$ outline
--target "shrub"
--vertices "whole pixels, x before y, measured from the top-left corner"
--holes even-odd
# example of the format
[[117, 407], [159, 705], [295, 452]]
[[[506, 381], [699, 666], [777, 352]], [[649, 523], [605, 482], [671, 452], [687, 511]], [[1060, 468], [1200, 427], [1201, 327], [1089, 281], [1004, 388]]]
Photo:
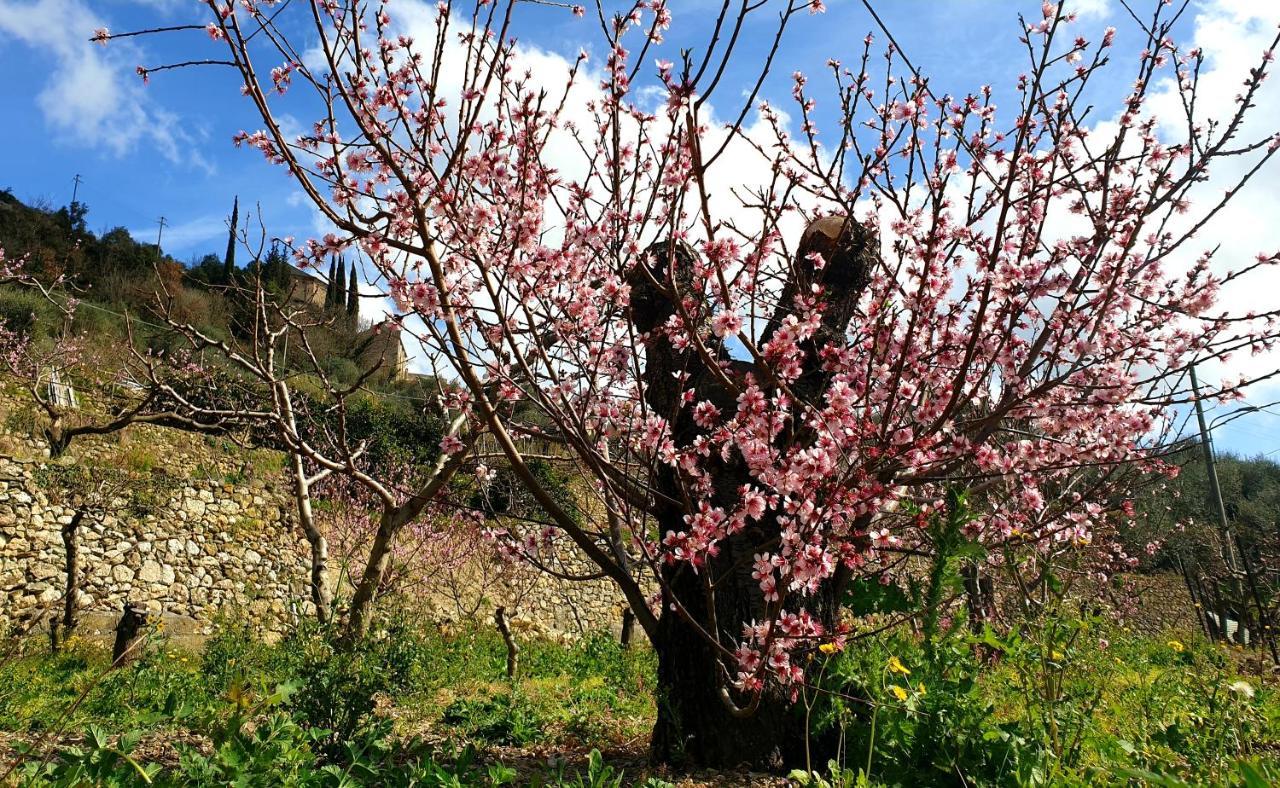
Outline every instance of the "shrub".
[[400, 694], [408, 690], [421, 652], [418, 637], [403, 624], [397, 623], [376, 631], [354, 643], [339, 642], [334, 631], [310, 625], [301, 626], [285, 638], [275, 652], [283, 658], [277, 669], [297, 682], [299, 687], [286, 706], [302, 724], [325, 734], [320, 734], [320, 750], [327, 758], [336, 758], [341, 754], [343, 742], [352, 738], [372, 723], [379, 696]]
[[60, 328], [61, 320], [58, 310], [34, 290], [9, 286], [0, 286], [0, 322], [16, 333], [32, 335], [38, 337], [47, 337]]

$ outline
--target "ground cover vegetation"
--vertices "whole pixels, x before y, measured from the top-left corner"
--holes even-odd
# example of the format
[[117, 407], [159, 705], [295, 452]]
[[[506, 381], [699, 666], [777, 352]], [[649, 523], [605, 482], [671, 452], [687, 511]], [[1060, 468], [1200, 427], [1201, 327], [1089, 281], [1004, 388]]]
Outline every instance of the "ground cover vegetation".
[[[569, 644], [533, 639], [524, 643], [519, 677], [505, 677], [506, 647], [492, 628], [438, 631], [387, 621], [356, 647], [338, 647], [330, 634], [309, 625], [266, 645], [244, 624], [227, 619], [200, 650], [177, 648], [157, 631], [137, 660], [111, 671], [109, 650], [79, 641], [51, 656], [43, 642], [11, 646], [0, 669], [0, 722], [6, 761], [19, 763], [7, 780], [22, 785], [633, 785], [782, 785], [783, 778], [732, 770], [681, 775], [647, 765], [644, 742], [656, 718], [656, 661], [650, 649], [625, 650], [606, 633]], [[836, 757], [790, 774], [792, 785], [1263, 785], [1279, 773], [1280, 700], [1268, 674], [1259, 675], [1240, 650], [1193, 636], [1151, 638], [1063, 610], [1016, 635], [943, 629], [929, 642], [906, 628], [866, 639], [857, 651], [815, 655], [817, 677], [793, 706], [789, 722], [816, 740], [837, 733]]]

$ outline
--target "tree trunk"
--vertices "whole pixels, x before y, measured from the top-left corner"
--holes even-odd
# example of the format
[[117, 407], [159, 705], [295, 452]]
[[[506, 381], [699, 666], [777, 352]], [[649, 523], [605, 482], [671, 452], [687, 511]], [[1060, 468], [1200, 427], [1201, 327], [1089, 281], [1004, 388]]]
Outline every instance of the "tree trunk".
[[51, 419], [49, 425], [44, 429], [45, 437], [49, 447], [49, 459], [58, 459], [65, 454], [70, 444], [70, 440], [67, 436], [63, 425], [62, 418], [58, 416]]
[[709, 679], [720, 671], [710, 645], [689, 624], [668, 613], [660, 623], [661, 637], [657, 648], [659, 697], [657, 718], [651, 740], [651, 761], [678, 767], [733, 768], [745, 766], [778, 771], [789, 765], [803, 763], [803, 721], [795, 708], [771, 690], [749, 717], [735, 716], [719, 697], [715, 683]]
[[505, 610], [504, 606], [498, 606], [494, 613], [494, 621], [507, 649], [506, 677], [510, 680], [514, 679], [518, 671], [518, 661], [520, 649], [510, 629], [505, 617]]
[[311, 503], [310, 485], [306, 477], [301, 457], [297, 453], [292, 454], [295, 499], [299, 523], [309, 544], [310, 562], [310, 581], [311, 597], [316, 610], [317, 619], [322, 624], [327, 624], [332, 618], [332, 592], [329, 584], [328, 571], [328, 549], [327, 540], [316, 524]]
[[322, 624], [327, 624], [332, 618], [332, 593], [329, 586], [327, 561], [328, 557], [327, 540], [317, 531], [307, 533], [311, 557], [310, 576], [310, 584], [312, 600], [315, 607], [318, 621]]
[[[748, 625], [773, 621], [779, 611], [766, 604], [759, 582], [752, 578], [753, 554], [776, 551], [782, 528], [775, 511], [719, 542], [718, 552], [697, 569], [683, 561], [663, 567], [663, 611], [652, 638], [658, 657], [658, 714], [651, 743], [651, 759], [662, 764], [726, 768], [744, 765], [774, 770], [824, 763], [836, 753], [837, 732], [831, 731], [821, 741], [812, 738], [788, 688], [769, 676], [760, 698], [735, 697], [727, 682], [739, 672], [731, 656]], [[683, 242], [667, 241], [651, 245], [646, 261], [629, 276], [631, 323], [645, 339], [644, 397], [652, 412], [668, 418], [671, 438], [677, 446], [690, 446], [710, 431], [696, 423], [683, 398], [690, 389], [725, 413], [733, 412], [747, 381], [771, 378], [751, 362], [735, 360], [723, 342], [712, 345], [710, 362], [686, 346], [674, 343], [661, 329], [678, 313], [676, 295], [702, 292], [693, 249]], [[827, 292], [820, 326], [800, 346], [803, 372], [791, 383], [788, 398], [819, 402], [833, 373], [821, 362], [823, 346], [842, 342], [877, 251], [873, 233], [856, 222], [829, 216], [813, 221], [805, 231], [778, 301], [783, 306], [770, 317], [761, 334], [762, 346], [782, 327], [796, 298], [819, 287]], [[740, 500], [742, 487], [758, 483], [740, 453], [713, 454], [700, 467], [712, 479], [711, 490], [694, 489], [671, 465], [659, 464], [648, 481], [655, 492], [651, 511], [659, 538], [687, 529], [685, 517], [702, 503], [731, 511]], [[839, 570], [810, 597], [782, 599], [783, 610], [804, 609], [830, 632], [836, 624], [840, 589], [845, 573]], [[779, 436], [774, 447], [781, 453], [806, 445], [817, 436], [803, 423]], [[673, 609], [677, 601], [686, 614]]]
[[390, 566], [392, 545], [396, 535], [406, 522], [399, 509], [386, 509], [380, 519], [379, 526], [372, 544], [365, 568], [359, 580], [349, 608], [345, 639], [352, 642], [364, 636], [368, 630], [374, 601]]
[[979, 564], [971, 561], [962, 566], [961, 571], [968, 612], [970, 630], [976, 633], [981, 632], [984, 626], [995, 617], [996, 610], [994, 595], [994, 584], [992, 578], [984, 572]]
[[65, 566], [63, 609], [61, 620], [54, 623], [51, 629], [51, 643], [53, 651], [58, 652], [72, 636], [76, 627], [77, 621], [76, 611], [79, 588], [78, 549], [78, 530], [85, 516], [85, 510], [76, 510], [70, 522], [61, 527], [61, 535], [64, 546]]
[[[788, 689], [771, 682], [753, 710], [751, 696], [729, 690], [737, 711], [724, 701], [717, 677], [725, 675], [724, 661], [705, 634], [665, 603], [654, 644], [658, 659], [658, 710], [651, 742], [651, 761], [678, 767], [725, 768], [747, 767], [775, 771], [806, 767], [806, 761], [824, 765], [836, 752], [838, 733], [833, 730], [818, 735], [806, 729], [802, 705], [793, 703]], [[751, 560], [741, 561], [743, 551], [751, 551], [759, 536], [748, 531], [726, 540], [710, 571], [720, 570], [713, 603], [722, 645], [732, 651], [740, 639], [743, 625], [764, 620], [765, 603], [757, 582], [750, 578]], [[687, 565], [677, 565], [664, 572], [666, 584], [688, 612], [704, 628], [710, 620], [703, 575], [694, 574]], [[838, 581], [825, 584], [816, 596], [787, 601], [788, 610], [803, 605], [828, 628], [835, 626]]]

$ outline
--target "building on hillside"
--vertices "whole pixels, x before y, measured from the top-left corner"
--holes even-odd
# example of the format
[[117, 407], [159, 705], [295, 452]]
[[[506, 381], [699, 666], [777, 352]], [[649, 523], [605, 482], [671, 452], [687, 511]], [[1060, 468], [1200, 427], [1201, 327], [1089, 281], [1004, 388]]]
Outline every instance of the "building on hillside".
[[366, 370], [376, 364], [382, 363], [379, 376], [399, 381], [407, 379], [408, 375], [407, 355], [402, 342], [399, 325], [389, 320], [385, 320], [359, 333], [356, 338], [356, 350], [354, 356], [361, 370]]
[[327, 288], [326, 283], [306, 272], [292, 265], [285, 265], [284, 269], [287, 281], [285, 288], [287, 303], [314, 307], [321, 310], [325, 307]]

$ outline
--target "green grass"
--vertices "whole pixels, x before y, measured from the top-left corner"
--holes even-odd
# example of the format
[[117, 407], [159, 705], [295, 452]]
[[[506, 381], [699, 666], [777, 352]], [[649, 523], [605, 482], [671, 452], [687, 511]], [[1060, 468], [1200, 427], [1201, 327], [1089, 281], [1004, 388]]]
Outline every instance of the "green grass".
[[[159, 636], [138, 662], [110, 672], [103, 647], [76, 641], [66, 653], [50, 656], [44, 641], [28, 640], [25, 653], [0, 660], [0, 727], [28, 742], [66, 742], [69, 735], [89, 730], [88, 745], [65, 746], [43, 769], [102, 770], [133, 737], [196, 737], [211, 743], [185, 761], [154, 763], [157, 779], [183, 780], [230, 769], [298, 770], [298, 784], [313, 784], [329, 766], [372, 769], [462, 769], [471, 776], [457, 784], [502, 782], [478, 767], [466, 747], [482, 752], [510, 747], [581, 752], [586, 748], [642, 747], [654, 717], [655, 657], [646, 647], [624, 651], [606, 634], [567, 644], [535, 639], [522, 642], [520, 676], [505, 679], [506, 650], [497, 633], [484, 629], [444, 633], [391, 621], [350, 650], [339, 649], [324, 632], [309, 624], [274, 645], [255, 639], [246, 625], [226, 621], [198, 654], [171, 647]], [[870, 762], [870, 785], [954, 784], [957, 774], [969, 785], [1244, 784], [1251, 768], [1263, 776], [1279, 771], [1280, 694], [1270, 677], [1241, 675], [1246, 663], [1239, 651], [1197, 640], [1132, 636], [1097, 621], [1062, 622], [1000, 637], [944, 633], [931, 650], [907, 630], [863, 640], [843, 654], [822, 655], [824, 685], [857, 702], [818, 701], [812, 719], [815, 733], [843, 725], [846, 757], [823, 777], [832, 785], [851, 784]], [[68, 784], [46, 775], [30, 784]]]

